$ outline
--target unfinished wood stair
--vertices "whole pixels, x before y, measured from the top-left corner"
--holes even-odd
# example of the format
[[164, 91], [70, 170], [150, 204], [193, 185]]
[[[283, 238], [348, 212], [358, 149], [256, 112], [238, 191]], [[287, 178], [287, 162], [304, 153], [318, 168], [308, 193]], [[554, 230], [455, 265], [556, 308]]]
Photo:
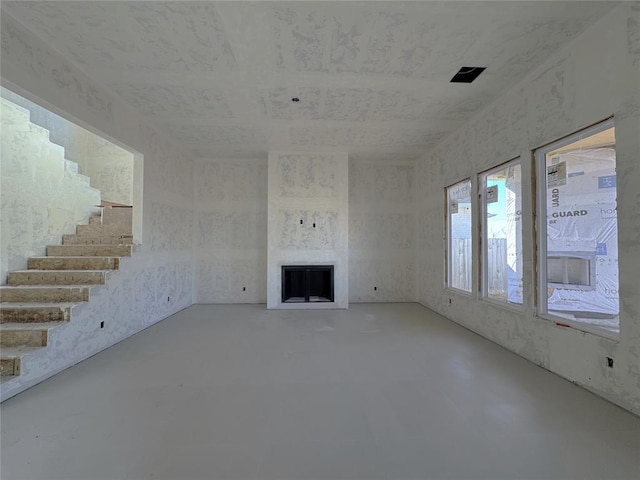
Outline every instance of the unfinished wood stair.
[[0, 287], [0, 381], [4, 383], [20, 375], [25, 357], [48, 344], [50, 329], [61, 328], [71, 320], [72, 308], [79, 303], [90, 301], [91, 288], [105, 284], [107, 272], [119, 269], [121, 258], [131, 256], [132, 248], [131, 207], [119, 208], [117, 213], [112, 212], [116, 207], [108, 204], [100, 216], [91, 217], [88, 225], [78, 225], [76, 234], [63, 236], [62, 245], [47, 246], [46, 256], [29, 258], [27, 270], [9, 272], [7, 278], [7, 286]]

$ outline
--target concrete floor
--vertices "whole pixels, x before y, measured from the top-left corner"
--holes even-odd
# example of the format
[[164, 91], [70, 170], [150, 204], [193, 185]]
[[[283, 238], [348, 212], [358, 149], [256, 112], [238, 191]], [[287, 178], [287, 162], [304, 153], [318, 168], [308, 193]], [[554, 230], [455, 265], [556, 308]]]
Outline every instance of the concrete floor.
[[263, 305], [196, 305], [33, 388], [2, 404], [1, 480], [26, 479], [295, 479], [562, 479], [640, 479], [640, 419], [415, 304], [352, 305], [348, 311], [267, 311]]

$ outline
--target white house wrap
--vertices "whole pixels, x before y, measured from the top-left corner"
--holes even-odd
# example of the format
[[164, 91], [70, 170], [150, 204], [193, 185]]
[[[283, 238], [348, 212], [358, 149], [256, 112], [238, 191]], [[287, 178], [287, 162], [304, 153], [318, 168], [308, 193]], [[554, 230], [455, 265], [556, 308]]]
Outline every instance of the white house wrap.
[[618, 284], [618, 258], [616, 194], [615, 148], [596, 148], [568, 152], [557, 155], [547, 161], [547, 253], [548, 309], [552, 311], [562, 311], [584, 317], [616, 316], [619, 311]]

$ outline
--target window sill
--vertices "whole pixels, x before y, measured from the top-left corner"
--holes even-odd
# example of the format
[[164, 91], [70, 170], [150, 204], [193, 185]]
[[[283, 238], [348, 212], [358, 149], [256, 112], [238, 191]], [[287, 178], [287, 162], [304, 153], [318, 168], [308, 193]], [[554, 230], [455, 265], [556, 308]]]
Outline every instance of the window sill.
[[599, 325], [592, 324], [582, 321], [576, 320], [573, 316], [567, 315], [561, 315], [546, 313], [538, 316], [543, 319], [554, 323], [556, 327], [565, 328], [571, 328], [582, 332], [587, 333], [613, 341], [617, 343], [620, 341], [620, 337], [619, 328], [616, 330], [609, 329]]
[[495, 306], [517, 313], [524, 314], [525, 309], [523, 304], [519, 304], [496, 301], [488, 297], [483, 297], [479, 299], [485, 303], [489, 305]]
[[463, 290], [455, 288], [456, 287], [445, 286], [445, 291], [448, 292], [457, 294], [471, 299], [475, 298], [474, 292], [470, 292]]

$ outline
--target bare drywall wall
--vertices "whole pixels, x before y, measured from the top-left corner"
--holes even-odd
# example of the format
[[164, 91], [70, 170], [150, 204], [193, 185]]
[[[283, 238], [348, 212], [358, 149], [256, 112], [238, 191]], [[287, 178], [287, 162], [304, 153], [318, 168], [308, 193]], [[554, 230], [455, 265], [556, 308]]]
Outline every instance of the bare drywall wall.
[[[636, 277], [640, 267], [639, 237], [640, 233], [640, 91], [640, 4], [627, 1], [595, 23], [565, 48], [557, 52], [513, 89], [472, 119], [418, 163], [417, 214], [418, 238], [419, 298], [421, 303], [527, 358], [635, 412], [640, 412], [640, 287]], [[444, 187], [469, 176], [475, 184], [479, 172], [518, 156], [522, 159], [522, 179], [532, 178], [531, 150], [606, 118], [615, 117], [618, 185], [619, 269], [621, 308], [619, 342], [571, 329], [565, 329], [534, 315], [535, 249], [531, 182], [523, 181], [524, 308], [521, 313], [444, 289]], [[478, 278], [478, 244], [474, 248], [474, 278]], [[614, 368], [606, 367], [606, 356], [614, 358]]]
[[259, 160], [197, 160], [194, 171], [196, 216], [195, 223], [196, 262], [195, 269], [195, 303], [266, 303], [267, 218], [267, 158]]
[[374, 162], [349, 160], [349, 282], [350, 302], [403, 302], [416, 300], [415, 283], [415, 209], [414, 186], [414, 162]]
[[30, 111], [31, 122], [48, 130], [50, 140], [65, 149], [65, 158], [78, 164], [79, 173], [89, 177], [91, 186], [101, 191], [101, 200], [130, 205], [134, 205], [134, 154], [91, 132], [31, 101], [3, 88], [1, 96]]
[[102, 200], [129, 205], [134, 205], [134, 155], [112, 143], [91, 133], [87, 140], [86, 158], [82, 163], [83, 172], [91, 179], [91, 184], [100, 190]]
[[[349, 296], [348, 231], [348, 154], [316, 152], [312, 153], [290, 152], [270, 152], [268, 162], [267, 308], [347, 308]], [[281, 268], [285, 265], [334, 265], [334, 302], [322, 303], [290, 304], [282, 303], [281, 290], [282, 285]]]
[[[267, 160], [202, 160], [197, 161], [194, 172], [196, 203], [195, 238], [196, 246], [195, 303], [255, 303], [266, 302], [267, 200]], [[349, 161], [349, 302], [416, 301], [415, 291], [414, 162], [387, 162]]]
[[5, 285], [8, 271], [26, 269], [28, 257], [45, 255], [47, 245], [60, 244], [62, 234], [75, 233], [76, 224], [87, 223], [89, 215], [99, 213], [95, 206], [100, 202], [100, 192], [90, 186], [88, 177], [78, 174], [78, 165], [65, 159], [64, 149], [50, 141], [48, 131], [30, 122], [28, 111], [3, 98], [0, 102], [1, 138], [0, 174], [0, 229], [2, 237], [0, 263], [1, 284]]
[[85, 175], [84, 168], [84, 164], [87, 154], [87, 144], [91, 133], [54, 113], [4, 88], [0, 88], [2, 97], [27, 110], [30, 114], [30, 121], [35, 124], [45, 129], [49, 132], [49, 139], [54, 143], [64, 148], [65, 152], [65, 158], [78, 164], [79, 172]]
[[[93, 302], [77, 308], [70, 323], [56, 333], [65, 343], [56, 341], [23, 363], [22, 375], [3, 385], [1, 396], [5, 399], [103, 349], [192, 304], [193, 280], [193, 159], [97, 83], [85, 75], [3, 11], [1, 21], [2, 85], [32, 100], [61, 115], [67, 115], [82, 126], [100, 132], [108, 139], [131, 148], [144, 156], [144, 204], [142, 245], [135, 248], [134, 256], [122, 262], [120, 271], [113, 273], [107, 285], [92, 289]], [[100, 328], [100, 321], [105, 321], [105, 328]]]

